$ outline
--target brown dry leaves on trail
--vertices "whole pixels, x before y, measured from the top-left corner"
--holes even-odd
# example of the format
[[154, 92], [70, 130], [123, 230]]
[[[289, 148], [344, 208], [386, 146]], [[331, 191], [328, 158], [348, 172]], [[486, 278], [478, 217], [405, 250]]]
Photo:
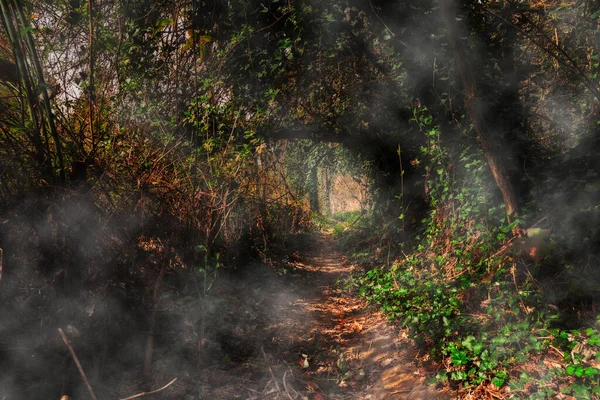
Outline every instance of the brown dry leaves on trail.
[[[380, 313], [369, 308], [362, 300], [352, 296], [337, 287], [336, 282], [344, 278], [352, 269], [335, 250], [331, 238], [323, 236], [310, 238], [309, 247], [302, 246], [288, 261], [288, 271], [274, 279], [267, 277], [263, 271], [253, 290], [255, 294], [265, 289], [264, 295], [270, 298], [271, 302], [260, 302], [262, 306], [255, 310], [258, 319], [267, 318], [262, 328], [243, 334], [252, 351], [252, 357], [232, 367], [216, 366], [199, 371], [205, 383], [200, 390], [202, 396], [220, 399], [230, 398], [311, 400], [340, 399], [448, 399], [456, 397], [428, 386], [426, 382], [436, 372], [433, 364], [419, 361], [417, 352], [404, 333], [392, 327]], [[239, 293], [240, 289], [229, 288]]]
[[[224, 269], [220, 271], [209, 294], [202, 299], [175, 293], [170, 283], [180, 267], [170, 266], [163, 273], [161, 297], [154, 288], [135, 295], [148, 297], [152, 302], [154, 342], [147, 347], [149, 332], [135, 329], [134, 312], [124, 313], [126, 305], [107, 297], [102, 303], [91, 296], [83, 306], [73, 311], [72, 315], [85, 315], [74, 321], [65, 318], [61, 323], [98, 398], [126, 398], [136, 394], [156, 392], [152, 398], [170, 400], [212, 399], [333, 400], [356, 399], [449, 399], [457, 396], [430, 387], [425, 383], [436, 371], [436, 366], [423, 361], [404, 333], [391, 326], [381, 314], [338, 287], [337, 282], [347, 276], [353, 268], [334, 249], [333, 241], [327, 236], [298, 236], [288, 248], [289, 256], [276, 267], [262, 263], [247, 265], [240, 270]], [[64, 345], [53, 328], [48, 337], [40, 337], [37, 353], [22, 353], [30, 368], [39, 359], [55, 360], [53, 365], [66, 365], [69, 369], [57, 370], [67, 383], [79, 388], [83, 399], [88, 393]], [[149, 253], [142, 269], [154, 272], [171, 250], [168, 244], [149, 238], [141, 238], [137, 246]], [[151, 374], [141, 376], [142, 355], [148, 348], [152, 350]], [[107, 326], [116, 338], [104, 347], [102, 326]], [[104, 370], [113, 372], [99, 376], [99, 361], [104, 360]], [[29, 314], [47, 312], [33, 307]], [[205, 321], [203, 332], [197, 321]], [[40, 386], [38, 394], [48, 388]]]

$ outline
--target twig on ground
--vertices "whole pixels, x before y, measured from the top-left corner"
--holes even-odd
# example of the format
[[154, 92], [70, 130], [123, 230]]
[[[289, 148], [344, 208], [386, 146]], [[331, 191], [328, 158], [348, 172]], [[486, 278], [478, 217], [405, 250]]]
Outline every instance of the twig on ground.
[[390, 393], [389, 394], [389, 395], [393, 395], [407, 393], [411, 393], [415, 390], [412, 389], [410, 390], [400, 390], [394, 391]]
[[501, 400], [507, 399], [502, 394], [494, 390], [490, 390], [489, 388], [485, 387], [484, 388], [484, 392], [486, 392], [491, 400], [493, 398]]
[[272, 380], [273, 379], [269, 380], [263, 389], [262, 394], [264, 395], [272, 381]]
[[261, 351], [266, 362], [267, 362], [267, 366], [269, 370], [271, 376], [278, 391], [281, 392], [281, 390], [278, 384], [274, 374], [271, 368], [268, 364], [268, 360], [265, 352], [263, 347], [261, 347]]
[[[276, 390], [278, 389], [273, 388], [272, 389], [264, 394], [264, 396], [267, 396], [271, 394], [278, 393], [280, 393]], [[263, 398], [264, 400], [264, 397]]]
[[268, 391], [266, 390], [269, 386], [271, 384], [272, 380], [269, 380], [269, 381], [263, 390], [262, 393], [258, 393], [258, 391], [254, 391], [261, 397], [253, 397], [248, 399], [265, 399], [266, 397], [267, 396], [273, 393], [279, 393], [276, 388], [273, 388]]
[[554, 346], [550, 345], [549, 348], [553, 350], [562, 358], [564, 357], [564, 353], [560, 350]]
[[58, 328], [58, 331], [63, 341], [69, 350], [74, 361], [87, 388], [93, 400], [97, 400], [97, 399], [89, 382], [82, 367], [78, 358], [74, 350], [70, 344], [66, 336], [61, 328]]
[[148, 392], [142, 392], [132, 396], [124, 398], [120, 398], [119, 400], [129, 400], [149, 395], [154, 394], [166, 389], [167, 388], [174, 383], [177, 379], [178, 378], [175, 378], [172, 380], [164, 386], [158, 389]]
[[[296, 396], [292, 397], [292, 396], [290, 393], [286, 383], [286, 376], [288, 371], [285, 371], [282, 379], [284, 387], [285, 390], [287, 395], [290, 400], [294, 400], [295, 397], [297, 397], [297, 394], [296, 392], [295, 394]], [[296, 390], [292, 389], [293, 390], [295, 391]]]

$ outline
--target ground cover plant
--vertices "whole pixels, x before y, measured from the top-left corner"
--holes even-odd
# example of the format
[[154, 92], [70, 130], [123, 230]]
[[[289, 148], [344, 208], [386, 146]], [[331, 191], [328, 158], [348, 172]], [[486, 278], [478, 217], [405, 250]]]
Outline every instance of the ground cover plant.
[[600, 4], [589, 0], [401, 0], [205, 0], [152, 1], [148, 0], [0, 0], [0, 372], [0, 399], [127, 398], [143, 392], [174, 399], [210, 398], [338, 399], [395, 396], [430, 398], [599, 398], [599, 394], [600, 126]]

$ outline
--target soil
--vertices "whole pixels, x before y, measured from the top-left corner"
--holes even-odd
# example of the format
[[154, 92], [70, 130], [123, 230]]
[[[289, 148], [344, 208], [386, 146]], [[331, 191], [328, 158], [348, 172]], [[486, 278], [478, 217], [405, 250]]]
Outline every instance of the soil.
[[294, 237], [284, 260], [270, 263], [250, 262], [237, 270], [220, 268], [205, 281], [188, 269], [183, 271], [150, 254], [144, 264], [126, 269], [129, 279], [136, 279], [134, 272], [154, 276], [153, 284], [137, 284], [139, 290], [123, 289], [120, 283], [107, 281], [104, 290], [81, 290], [77, 296], [60, 297], [56, 289], [45, 295], [42, 280], [30, 296], [17, 296], [23, 289], [6, 290], [5, 303], [0, 308], [0, 400], [29, 399], [59, 399], [66, 394], [71, 400], [92, 398], [71, 355], [58, 333], [58, 327], [63, 330], [79, 360], [97, 399], [125, 399], [143, 392], [151, 399], [286, 399], [290, 400], [359, 399], [456, 399], [456, 394], [426, 385], [438, 367], [424, 361], [403, 331], [390, 325], [380, 313], [343, 289], [343, 281], [354, 269], [336, 249], [334, 241], [327, 235], [305, 235]]
[[[457, 398], [449, 392], [429, 386], [427, 382], [436, 372], [433, 363], [424, 363], [418, 357], [418, 351], [402, 331], [390, 325], [383, 315], [343, 289], [343, 281], [355, 267], [347, 263], [344, 257], [335, 250], [335, 244], [329, 236], [322, 235], [299, 238], [288, 259], [285, 272], [257, 267], [237, 282], [252, 282], [245, 286], [230, 284], [220, 295], [238, 297], [237, 318], [227, 333], [217, 333], [214, 338], [218, 346], [206, 340], [204, 348], [219, 348], [220, 354], [227, 362], [201, 369], [199, 373], [203, 381], [198, 387], [200, 398], [223, 399], [241, 398], [248, 399], [399, 399], [425, 400]], [[247, 301], [246, 293], [250, 293], [254, 303]]]

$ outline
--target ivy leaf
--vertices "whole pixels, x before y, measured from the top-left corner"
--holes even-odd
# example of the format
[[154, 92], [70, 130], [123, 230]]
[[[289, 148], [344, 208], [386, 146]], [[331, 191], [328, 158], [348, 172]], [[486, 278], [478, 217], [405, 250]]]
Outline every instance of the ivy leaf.
[[498, 388], [501, 388], [505, 381], [505, 377], [497, 376], [492, 379], [492, 384]]
[[590, 392], [589, 388], [587, 386], [580, 384], [570, 384], [571, 388], [573, 389], [573, 393], [574, 397], [578, 400], [589, 400], [591, 399]]
[[582, 377], [584, 373], [584, 369], [583, 366], [579, 365], [575, 365], [571, 364], [572, 365], [568, 365], [566, 369], [567, 374], [572, 375], [579, 377]]
[[455, 366], [459, 366], [465, 364], [466, 364], [468, 359], [466, 354], [462, 351], [454, 350], [452, 353], [452, 361]]

